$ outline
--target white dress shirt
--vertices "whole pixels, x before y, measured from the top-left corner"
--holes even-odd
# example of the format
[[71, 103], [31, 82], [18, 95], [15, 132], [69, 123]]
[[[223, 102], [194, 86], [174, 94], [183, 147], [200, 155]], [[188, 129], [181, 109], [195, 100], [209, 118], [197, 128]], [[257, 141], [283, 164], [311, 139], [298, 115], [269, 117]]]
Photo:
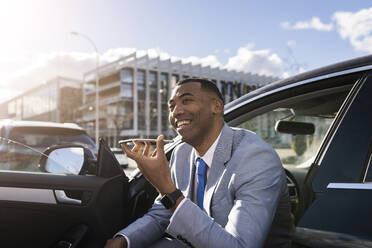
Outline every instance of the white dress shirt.
[[[207, 177], [208, 179], [209, 171], [210, 167], [211, 167], [214, 154], [218, 141], [221, 135], [221, 131], [219, 135], [216, 139], [213, 144], [212, 144], [204, 155], [205, 156], [200, 156], [200, 155], [194, 147], [193, 150], [194, 154], [195, 152], [195, 159], [194, 163], [196, 163], [196, 159], [199, 158], [203, 159], [207, 166]], [[197, 184], [197, 178], [198, 177], [194, 176], [194, 182], [193, 187], [194, 185], [193, 194], [192, 198], [193, 197], [192, 201], [195, 202], [196, 202], [196, 192], [195, 187]], [[173, 216], [180, 208], [186, 199], [183, 199], [180, 203], [170, 219], [171, 221]], [[195, 172], [197, 171], [196, 169]]]

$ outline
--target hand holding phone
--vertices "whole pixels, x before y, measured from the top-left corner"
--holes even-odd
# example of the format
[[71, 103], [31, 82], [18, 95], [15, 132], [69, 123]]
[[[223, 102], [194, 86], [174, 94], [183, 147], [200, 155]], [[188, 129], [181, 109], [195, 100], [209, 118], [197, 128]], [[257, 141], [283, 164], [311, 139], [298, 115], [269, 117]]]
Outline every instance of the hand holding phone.
[[[124, 144], [138, 142], [146, 143], [144, 142], [156, 143], [157, 139], [145, 139], [135, 138], [133, 139], [119, 140], [118, 143], [121, 144], [126, 143]], [[163, 140], [164, 144], [172, 143], [174, 141], [172, 140]]]
[[[168, 161], [164, 151], [164, 142], [170, 142], [165, 140], [163, 135], [159, 135], [158, 139], [133, 139], [123, 140], [119, 141], [124, 151], [128, 157], [134, 160], [137, 164], [137, 166], [147, 180], [162, 194], [172, 192], [174, 191], [175, 187], [172, 180]], [[156, 142], [156, 148], [151, 154], [151, 142]], [[127, 144], [129, 142], [136, 142], [132, 148], [129, 148]], [[143, 148], [143, 143], [146, 145]]]

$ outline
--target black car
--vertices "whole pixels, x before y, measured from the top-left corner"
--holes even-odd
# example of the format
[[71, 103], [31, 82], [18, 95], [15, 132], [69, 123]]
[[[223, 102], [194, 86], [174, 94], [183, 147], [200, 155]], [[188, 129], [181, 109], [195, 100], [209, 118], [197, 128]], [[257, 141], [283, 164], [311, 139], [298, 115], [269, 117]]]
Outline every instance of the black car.
[[372, 172], [369, 168], [372, 159], [372, 56], [367, 56], [304, 73], [266, 86], [248, 94], [227, 105], [225, 109], [225, 119], [230, 125], [249, 129], [256, 132], [277, 151], [286, 170], [292, 205], [292, 211], [295, 217], [296, 229], [293, 240], [294, 247], [372, 247], [372, 230], [369, 225], [372, 219], [371, 207], [372, 185]]
[[[276, 82], [256, 90], [226, 105], [225, 110], [225, 121], [232, 126], [249, 129], [257, 133], [277, 151], [286, 171], [296, 229], [293, 236], [293, 247], [372, 247], [372, 230], [369, 226], [372, 220], [372, 202], [369, 198], [372, 193], [372, 172], [369, 168], [372, 158], [372, 55], [318, 69]], [[52, 247], [56, 245], [69, 245], [81, 247], [102, 247], [107, 239], [117, 231], [144, 214], [151, 205], [157, 193], [140, 173], [129, 180], [116, 160], [109, 148], [102, 140], [97, 163], [86, 156], [81, 162], [82, 168], [78, 176], [70, 173], [61, 174], [48, 159], [39, 159], [42, 171], [59, 173], [31, 173], [6, 170], [0, 171], [0, 247]], [[69, 147], [59, 147], [48, 150], [47, 154], [64, 164], [69, 164]], [[174, 147], [181, 142], [177, 137], [175, 142], [165, 147], [168, 159]]]

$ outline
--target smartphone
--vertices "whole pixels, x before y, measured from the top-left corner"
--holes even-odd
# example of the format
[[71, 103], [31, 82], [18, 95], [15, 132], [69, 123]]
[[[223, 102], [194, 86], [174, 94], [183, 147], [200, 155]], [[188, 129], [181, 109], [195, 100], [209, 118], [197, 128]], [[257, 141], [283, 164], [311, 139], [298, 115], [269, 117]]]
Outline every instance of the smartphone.
[[[134, 141], [141, 142], [143, 143], [146, 142], [156, 143], [157, 139], [145, 139], [135, 138], [133, 139], [119, 140], [118, 142], [119, 144], [126, 143], [134, 143]], [[164, 144], [172, 143], [175, 141], [171, 140], [163, 140]]]

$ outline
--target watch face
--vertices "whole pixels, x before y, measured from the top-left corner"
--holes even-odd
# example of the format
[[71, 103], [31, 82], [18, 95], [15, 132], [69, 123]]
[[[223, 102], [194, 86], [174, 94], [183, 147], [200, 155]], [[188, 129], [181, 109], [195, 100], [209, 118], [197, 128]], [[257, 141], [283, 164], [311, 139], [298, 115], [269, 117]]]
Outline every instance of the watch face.
[[174, 204], [174, 203], [171, 198], [167, 195], [164, 195], [161, 200], [162, 204], [167, 208], [171, 208]]

